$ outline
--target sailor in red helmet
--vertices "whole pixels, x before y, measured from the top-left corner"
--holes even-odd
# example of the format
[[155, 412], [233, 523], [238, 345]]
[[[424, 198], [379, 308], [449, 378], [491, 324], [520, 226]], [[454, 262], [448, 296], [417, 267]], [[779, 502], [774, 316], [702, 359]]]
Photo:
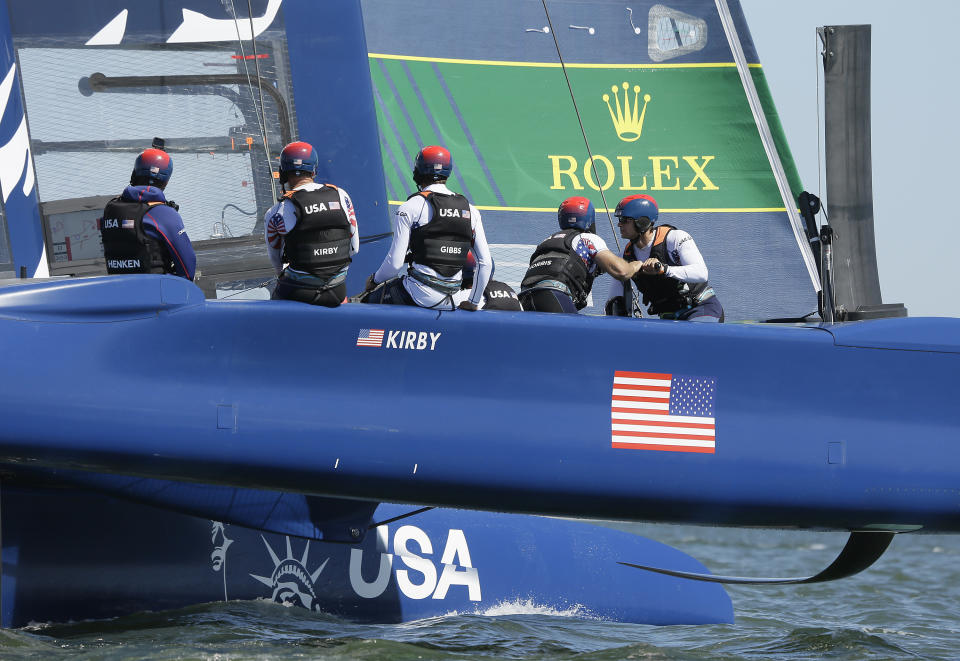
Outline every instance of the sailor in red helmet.
[[[427, 146], [418, 151], [413, 170], [413, 178], [419, 190], [397, 209], [392, 245], [379, 269], [368, 278], [364, 302], [414, 305], [431, 309], [448, 310], [455, 309], [478, 310], [492, 270], [492, 263], [479, 212], [466, 198], [448, 188], [446, 182], [454, 167], [451, 153], [443, 146]], [[453, 298], [461, 289], [462, 271], [472, 248], [476, 259], [476, 275], [469, 296], [457, 305]]]
[[293, 142], [284, 147], [280, 156], [280, 180], [286, 192], [264, 216], [265, 238], [269, 256], [279, 280], [271, 298], [297, 301], [328, 307], [337, 307], [344, 301], [346, 294], [346, 276], [353, 256], [359, 249], [357, 222], [351, 199], [346, 191], [331, 184], [319, 184], [314, 181], [319, 161], [316, 150], [307, 142]]
[[173, 167], [171, 156], [161, 149], [151, 148], [144, 151], [136, 158], [129, 184], [119, 196], [110, 200], [98, 222], [100, 228], [108, 274], [164, 273], [180, 276], [192, 281], [196, 271], [196, 256], [175, 203], [166, 199], [164, 190], [171, 176]]
[[604, 271], [619, 279], [629, 279], [640, 266], [629, 264], [607, 248], [604, 240], [595, 233], [595, 209], [588, 198], [577, 196], [564, 200], [558, 209], [558, 222], [560, 230], [538, 245], [530, 259], [530, 265], [521, 283], [520, 302], [525, 311], [576, 313], [586, 305], [595, 277]]
[[[655, 200], [647, 195], [639, 194], [626, 197], [616, 207], [615, 214], [618, 218], [621, 236], [628, 240], [624, 253], [624, 260], [641, 267], [632, 278], [650, 315], [662, 318], [703, 322], [721, 322], [725, 319], [723, 309], [713, 289], [707, 281], [708, 273], [706, 264], [691, 235], [670, 225], [654, 226], [659, 214]], [[610, 290], [612, 298], [606, 303], [607, 314], [630, 315], [624, 296], [625, 288], [630, 286], [628, 282], [615, 282]]]

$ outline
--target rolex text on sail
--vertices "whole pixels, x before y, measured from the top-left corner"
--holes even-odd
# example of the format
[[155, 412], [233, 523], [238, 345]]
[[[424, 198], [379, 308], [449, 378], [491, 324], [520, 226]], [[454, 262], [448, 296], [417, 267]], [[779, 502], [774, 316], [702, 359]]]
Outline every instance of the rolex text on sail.
[[[665, 154], [649, 155], [649, 148], [643, 149], [638, 142], [642, 136], [648, 109], [653, 97], [648, 93], [641, 94], [642, 88], [636, 84], [632, 86], [625, 80], [621, 86], [611, 85], [612, 96], [606, 93], [601, 97], [607, 109], [613, 130], [620, 142], [630, 144], [635, 153], [614, 155], [594, 154], [581, 163], [576, 156], [563, 154], [547, 154], [551, 172], [551, 190], [584, 190], [589, 187], [595, 190], [607, 190], [614, 187], [621, 191], [646, 191], [693, 190], [716, 191], [720, 188], [708, 177], [707, 168], [716, 156], [699, 154], [677, 155]], [[622, 103], [620, 92], [622, 86]]]

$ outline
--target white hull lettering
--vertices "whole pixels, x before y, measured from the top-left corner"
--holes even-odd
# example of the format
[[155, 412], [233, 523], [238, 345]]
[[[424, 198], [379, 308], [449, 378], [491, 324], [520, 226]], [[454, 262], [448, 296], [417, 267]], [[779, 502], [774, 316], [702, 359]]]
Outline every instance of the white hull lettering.
[[[413, 599], [423, 599], [432, 595], [436, 587], [437, 581], [437, 570], [432, 561], [419, 555], [407, 547], [413, 542], [418, 546], [417, 552], [427, 555], [432, 554], [432, 546], [429, 538], [418, 526], [400, 526], [394, 537], [394, 552], [409, 569], [400, 569], [396, 570], [397, 585], [404, 594]], [[423, 576], [418, 583], [410, 573], [411, 570]]]
[[395, 349], [400, 347], [397, 346], [397, 339], [401, 332], [402, 331], [389, 331], [387, 338], [386, 348], [391, 348]]
[[461, 585], [468, 588], [468, 596], [471, 601], [481, 601], [481, 592], [478, 571], [472, 564], [468, 546], [463, 531], [458, 529], [450, 529], [441, 560], [443, 569], [435, 591], [433, 595], [433, 599], [444, 599], [449, 588], [453, 585]]
[[[438, 566], [435, 560], [424, 556], [432, 556], [433, 550], [429, 536], [420, 528], [408, 525], [400, 527], [395, 533], [393, 541], [393, 553], [388, 553], [389, 543], [389, 526], [379, 526], [377, 532], [377, 550], [380, 556], [377, 574], [373, 581], [367, 582], [362, 575], [363, 549], [351, 548], [349, 567], [350, 584], [356, 594], [362, 598], [370, 599], [380, 597], [388, 588], [391, 576], [395, 572], [397, 588], [410, 599], [445, 599], [451, 587], [462, 586], [467, 589], [468, 598], [472, 601], [481, 601], [482, 594], [477, 567], [473, 567], [468, 545], [463, 530], [450, 529]], [[394, 568], [394, 557], [399, 558], [405, 568]]]
[[436, 344], [442, 332], [406, 331], [392, 330], [387, 332], [387, 339], [385, 348], [389, 349], [422, 350], [435, 350]]
[[403, 348], [408, 349], [414, 349], [414, 342], [417, 334], [413, 331], [407, 331], [405, 334], [405, 344]]
[[362, 598], [369, 599], [379, 597], [386, 589], [390, 580], [393, 561], [393, 554], [387, 553], [389, 532], [387, 526], [379, 526], [377, 530], [377, 549], [380, 553], [380, 559], [377, 576], [372, 582], [365, 581], [362, 575], [362, 565], [363, 551], [358, 548], [351, 549], [349, 567], [349, 578], [351, 586], [356, 594]]

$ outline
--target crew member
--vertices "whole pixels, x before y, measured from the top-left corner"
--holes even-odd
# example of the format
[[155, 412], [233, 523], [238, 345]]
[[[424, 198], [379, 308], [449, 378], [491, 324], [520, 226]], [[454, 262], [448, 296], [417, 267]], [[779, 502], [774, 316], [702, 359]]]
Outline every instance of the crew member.
[[[655, 200], [649, 196], [640, 194], [626, 197], [616, 207], [615, 214], [618, 218], [621, 236], [629, 241], [624, 251], [624, 259], [641, 268], [632, 278], [650, 315], [656, 315], [662, 318], [703, 322], [721, 322], [725, 319], [723, 309], [713, 289], [707, 282], [708, 270], [703, 258], [690, 234], [669, 225], [655, 226], [659, 212]], [[630, 287], [628, 283], [615, 282], [611, 288], [612, 298], [606, 303], [607, 314], [629, 315], [624, 297], [624, 287]]]
[[595, 277], [603, 271], [618, 279], [628, 279], [639, 269], [639, 265], [629, 264], [607, 248], [604, 240], [595, 233], [595, 209], [586, 197], [572, 197], [563, 201], [558, 210], [558, 222], [560, 230], [538, 245], [530, 259], [530, 265], [521, 283], [520, 302], [525, 311], [576, 313], [586, 305]]
[[[506, 283], [493, 279], [492, 274], [478, 308], [488, 310], [522, 311], [517, 294], [514, 289]], [[473, 287], [476, 260], [471, 251], [468, 255], [468, 260], [462, 271], [463, 275], [461, 291], [454, 295], [455, 302], [460, 302], [467, 299]], [[495, 272], [495, 264], [491, 265], [491, 270]]]
[[269, 256], [279, 280], [271, 298], [297, 301], [328, 307], [337, 307], [344, 301], [346, 294], [346, 276], [353, 256], [360, 249], [355, 212], [350, 197], [346, 191], [331, 184], [319, 184], [314, 181], [318, 165], [317, 151], [307, 142], [293, 142], [284, 147], [280, 156], [279, 175], [285, 191], [279, 201], [264, 215], [265, 237]]
[[196, 256], [175, 203], [166, 199], [164, 190], [172, 174], [172, 159], [164, 150], [150, 147], [136, 158], [129, 185], [107, 204], [99, 223], [108, 274], [164, 273], [180, 276], [192, 281], [196, 271]]
[[[492, 270], [492, 263], [479, 212], [465, 197], [448, 189], [446, 182], [454, 167], [451, 153], [443, 146], [426, 146], [417, 153], [413, 170], [413, 179], [418, 189], [396, 211], [392, 245], [381, 266], [367, 281], [365, 302], [413, 305], [431, 309], [450, 310], [457, 307], [453, 297], [461, 289], [462, 271], [471, 248], [476, 256], [477, 274], [469, 296], [458, 305], [460, 309], [475, 310], [479, 307]], [[406, 263], [406, 274], [400, 275]]]

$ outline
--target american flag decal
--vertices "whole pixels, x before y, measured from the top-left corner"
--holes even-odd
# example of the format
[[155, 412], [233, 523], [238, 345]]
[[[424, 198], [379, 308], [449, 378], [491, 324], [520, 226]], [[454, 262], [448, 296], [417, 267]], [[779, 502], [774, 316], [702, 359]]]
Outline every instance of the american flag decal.
[[361, 329], [358, 334], [356, 346], [363, 346], [380, 348], [382, 346], [384, 335], [384, 329]]
[[682, 452], [715, 453], [715, 410], [716, 379], [656, 373], [616, 371], [614, 376], [611, 403], [612, 448]]

